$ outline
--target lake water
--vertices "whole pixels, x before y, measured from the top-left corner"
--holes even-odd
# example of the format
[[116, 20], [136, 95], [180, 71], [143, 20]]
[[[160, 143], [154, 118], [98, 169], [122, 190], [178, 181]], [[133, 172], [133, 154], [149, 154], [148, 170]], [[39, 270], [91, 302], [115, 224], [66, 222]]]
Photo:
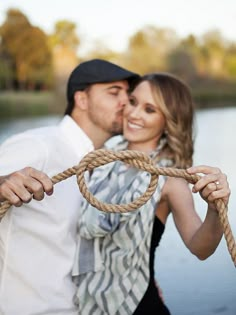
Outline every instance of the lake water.
[[[236, 315], [236, 270], [227, 249], [226, 243], [224, 237], [214, 255], [205, 261], [200, 261], [188, 252], [176, 231], [172, 218], [169, 217], [166, 227], [166, 231], [160, 245], [156, 253], [156, 277], [164, 293], [166, 303], [171, 311], [172, 315], [209, 315], [213, 314], [222, 315]], [[220, 167], [227, 174], [230, 185], [232, 191], [229, 206], [228, 218], [235, 237], [236, 237], [236, 145], [235, 137], [236, 131], [236, 108], [199, 111], [196, 116], [196, 136], [194, 160], [194, 164], [207, 164]], [[0, 121], [0, 143], [5, 139], [11, 135], [29, 128], [52, 124], [59, 121], [60, 117], [54, 116], [52, 117]], [[194, 195], [196, 207], [201, 217], [204, 218], [206, 207], [205, 203], [199, 197]]]

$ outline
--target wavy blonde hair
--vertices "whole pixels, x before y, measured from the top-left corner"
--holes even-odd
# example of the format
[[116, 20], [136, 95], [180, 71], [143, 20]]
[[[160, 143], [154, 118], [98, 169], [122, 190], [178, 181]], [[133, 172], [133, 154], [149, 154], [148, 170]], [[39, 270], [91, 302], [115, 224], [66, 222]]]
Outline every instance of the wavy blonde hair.
[[139, 81], [138, 84], [144, 81], [148, 81], [152, 89], [154, 98], [162, 111], [166, 119], [166, 128], [163, 135], [167, 138], [167, 142], [162, 151], [159, 158], [166, 157], [172, 159], [174, 167], [182, 168], [186, 168], [191, 166], [193, 162], [193, 142], [194, 106], [193, 100], [191, 95], [190, 88], [182, 81], [178, 78], [168, 73], [152, 73], [143, 76]]

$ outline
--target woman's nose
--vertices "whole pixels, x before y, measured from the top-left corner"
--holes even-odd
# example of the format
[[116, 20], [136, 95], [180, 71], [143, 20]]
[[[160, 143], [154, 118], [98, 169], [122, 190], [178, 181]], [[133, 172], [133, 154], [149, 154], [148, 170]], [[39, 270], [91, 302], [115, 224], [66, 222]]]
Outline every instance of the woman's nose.
[[140, 118], [140, 114], [141, 112], [139, 107], [137, 106], [134, 107], [133, 106], [130, 112], [130, 117], [136, 118]]

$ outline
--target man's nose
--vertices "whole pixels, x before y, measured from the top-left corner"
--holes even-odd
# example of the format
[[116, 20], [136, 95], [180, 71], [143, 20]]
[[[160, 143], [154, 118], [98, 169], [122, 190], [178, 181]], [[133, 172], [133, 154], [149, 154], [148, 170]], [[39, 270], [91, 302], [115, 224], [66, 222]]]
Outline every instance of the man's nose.
[[120, 101], [119, 105], [120, 103], [120, 108], [122, 108], [122, 109], [127, 105], [129, 101], [129, 97], [127, 93], [125, 92], [124, 92], [121, 97]]

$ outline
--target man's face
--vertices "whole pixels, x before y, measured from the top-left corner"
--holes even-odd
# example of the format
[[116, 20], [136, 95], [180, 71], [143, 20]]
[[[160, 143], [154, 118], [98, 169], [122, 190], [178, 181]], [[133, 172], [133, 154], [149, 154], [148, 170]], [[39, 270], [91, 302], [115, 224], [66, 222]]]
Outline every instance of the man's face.
[[123, 130], [123, 111], [124, 107], [128, 102], [128, 90], [129, 86], [127, 81], [116, 81], [118, 82], [106, 83], [101, 83], [92, 85], [89, 89], [87, 93], [88, 101], [88, 112], [89, 118], [93, 124], [100, 128], [111, 136], [121, 134]]

